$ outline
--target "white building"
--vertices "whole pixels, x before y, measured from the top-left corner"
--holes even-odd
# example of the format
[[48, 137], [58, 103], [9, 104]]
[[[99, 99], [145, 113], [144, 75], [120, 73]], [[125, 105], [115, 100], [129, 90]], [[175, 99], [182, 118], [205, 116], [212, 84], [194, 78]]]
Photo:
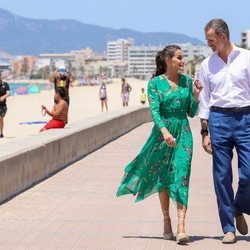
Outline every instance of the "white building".
[[45, 66], [49, 66], [55, 68], [57, 68], [61, 66], [61, 65], [65, 66], [72, 63], [74, 61], [74, 57], [72, 54], [68, 53], [56, 54], [58, 53], [51, 54], [53, 53], [46, 53], [48, 54], [43, 53], [45, 54], [40, 54], [38, 57], [38, 61], [36, 65], [37, 70], [38, 69]]
[[178, 44], [182, 49], [184, 54], [185, 62], [187, 62], [195, 58], [196, 57], [208, 57], [212, 52], [211, 48], [207, 46], [201, 45], [194, 45], [190, 43], [184, 43], [182, 44]]
[[[151, 77], [155, 70], [155, 57], [158, 51], [162, 50], [165, 47], [161, 46], [133, 46], [129, 48], [128, 57], [128, 75], [139, 78], [146, 78], [146, 79]], [[205, 57], [209, 56], [212, 52], [210, 48], [206, 46], [202, 45], [193, 45], [190, 43], [187, 43], [183, 44], [178, 44], [182, 49], [183, 50], [185, 62], [187, 62], [195, 58], [195, 57], [199, 58], [200, 56]]]
[[76, 78], [81, 78], [84, 73], [89, 74], [92, 76], [100, 73], [99, 71], [109, 67], [108, 66], [106, 56], [100, 54], [96, 52], [89, 48], [85, 48], [80, 50], [74, 50], [67, 53], [58, 54], [54, 53], [48, 54], [40, 54], [37, 61], [36, 66], [36, 71], [46, 66], [50, 67], [51, 70], [57, 68], [61, 66], [65, 66], [69, 70], [73, 72]]
[[128, 55], [128, 74], [131, 76], [139, 78], [150, 78], [155, 70], [155, 57], [158, 51], [162, 50], [163, 48], [164, 47], [156, 46], [134, 46], [129, 48]]
[[241, 33], [241, 42], [242, 46], [248, 49], [250, 49], [250, 30], [245, 30], [245, 31]]
[[130, 38], [126, 39], [118, 39], [114, 41], [109, 41], [107, 44], [107, 60], [110, 62], [123, 62], [128, 60], [128, 53], [129, 47], [133, 46], [134, 42], [134, 40]]

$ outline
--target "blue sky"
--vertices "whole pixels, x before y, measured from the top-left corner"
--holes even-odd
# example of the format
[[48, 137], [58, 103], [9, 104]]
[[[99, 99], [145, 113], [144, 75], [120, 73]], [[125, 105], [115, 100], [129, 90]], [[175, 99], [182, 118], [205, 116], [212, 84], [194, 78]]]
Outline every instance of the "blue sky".
[[249, 13], [250, 7], [250, 0], [235, 1], [223, 0], [211, 0], [207, 1], [201, 0], [184, 0], [180, 1], [172, 0], [173, 1], [164, 0], [68, 0], [0, 0], [0, 8], [6, 9], [20, 16], [33, 18], [54, 19], [74, 19], [83, 23], [94, 24], [106, 27], [115, 28], [128, 28], [145, 32], [152, 31], [173, 32], [185, 34], [199, 39], [205, 42], [203, 29], [205, 24], [212, 18], [222, 18], [229, 24], [231, 35], [231, 40], [236, 43], [240, 41], [241, 32], [246, 29], [250, 29], [250, 17]]

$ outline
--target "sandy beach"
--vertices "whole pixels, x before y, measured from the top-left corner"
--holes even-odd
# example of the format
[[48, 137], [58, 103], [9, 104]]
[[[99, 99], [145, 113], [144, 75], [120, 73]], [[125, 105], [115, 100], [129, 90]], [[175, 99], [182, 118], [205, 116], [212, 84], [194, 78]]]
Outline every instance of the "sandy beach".
[[[40, 94], [20, 95], [10, 96], [7, 100], [8, 111], [4, 121], [4, 136], [6, 137], [0, 140], [8, 140], [12, 138], [24, 137], [28, 135], [39, 133], [40, 128], [44, 126], [44, 124], [33, 124], [37, 122], [47, 121], [51, 118], [47, 115], [42, 117], [41, 110], [41, 104], [47, 106], [50, 110], [53, 106], [53, 102], [54, 90], [48, 90], [44, 91], [41, 91]], [[100, 115], [105, 115], [107, 111], [101, 112], [101, 104], [99, 98], [99, 86], [80, 86], [70, 88], [69, 122], [66, 126], [70, 126], [71, 123], [79, 120], [83, 120], [89, 117]], [[123, 108], [120, 95], [121, 87], [121, 83], [120, 79], [113, 79], [112, 83], [107, 85], [108, 100], [109, 112], [111, 112]], [[139, 100], [141, 88], [147, 88], [147, 81], [140, 80], [131, 78], [127, 78], [127, 82], [131, 85], [132, 89], [130, 96], [129, 106], [142, 105]], [[19, 124], [21, 123], [34, 123], [32, 124]]]

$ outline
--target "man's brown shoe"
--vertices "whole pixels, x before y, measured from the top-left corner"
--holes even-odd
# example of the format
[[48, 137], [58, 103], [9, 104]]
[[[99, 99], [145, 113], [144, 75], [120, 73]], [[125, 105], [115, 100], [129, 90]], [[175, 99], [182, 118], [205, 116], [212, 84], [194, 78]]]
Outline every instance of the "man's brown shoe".
[[245, 219], [243, 214], [242, 213], [240, 214], [236, 214], [235, 218], [236, 220], [236, 226], [237, 230], [243, 235], [246, 235], [248, 232], [248, 226]]
[[222, 241], [222, 243], [227, 244], [231, 244], [236, 242], [236, 237], [234, 232], [227, 232], [223, 238]]

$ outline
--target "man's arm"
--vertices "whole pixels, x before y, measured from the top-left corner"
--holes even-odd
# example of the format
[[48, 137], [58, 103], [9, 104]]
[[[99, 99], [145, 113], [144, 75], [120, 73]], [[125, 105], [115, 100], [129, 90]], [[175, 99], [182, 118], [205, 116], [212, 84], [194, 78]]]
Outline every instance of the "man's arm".
[[60, 117], [65, 107], [66, 104], [67, 106], [66, 102], [59, 102], [59, 103], [54, 105], [53, 109], [50, 112], [44, 105], [43, 107], [48, 115], [49, 115], [53, 118], [57, 118]]
[[201, 128], [202, 142], [202, 146], [207, 153], [212, 154], [211, 140], [210, 139], [208, 127], [208, 120], [205, 119], [201, 119]]
[[132, 90], [132, 88], [130, 84], [129, 86], [129, 92], [133, 91]]
[[10, 96], [10, 91], [6, 91], [6, 94], [0, 97], [0, 101], [3, 102], [6, 98]]

